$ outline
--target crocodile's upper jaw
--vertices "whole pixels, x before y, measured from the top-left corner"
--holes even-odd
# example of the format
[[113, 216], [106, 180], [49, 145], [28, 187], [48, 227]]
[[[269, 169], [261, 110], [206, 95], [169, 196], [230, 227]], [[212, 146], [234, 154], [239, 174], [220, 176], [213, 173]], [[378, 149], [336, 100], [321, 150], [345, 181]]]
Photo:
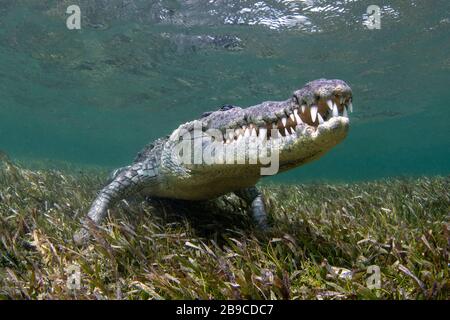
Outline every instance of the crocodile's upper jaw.
[[[320, 79], [308, 83], [301, 89], [294, 92], [292, 98], [279, 102], [267, 102], [244, 109], [237, 107], [224, 111], [216, 111], [204, 118], [183, 125], [178, 129], [185, 129], [189, 131], [199, 124], [206, 137], [208, 130], [215, 129], [219, 130], [222, 134], [220, 143], [226, 148], [238, 148], [252, 139], [260, 139], [265, 141], [265, 146], [273, 152], [279, 152], [279, 171], [284, 171], [318, 158], [345, 138], [349, 127], [348, 113], [352, 111], [352, 92], [349, 86], [341, 80], [330, 80]], [[251, 175], [259, 174], [259, 169], [262, 165], [256, 159], [252, 159], [253, 154], [247, 154], [245, 165], [216, 164], [210, 165], [198, 164], [185, 166], [198, 174], [202, 172], [209, 174], [219, 169], [223, 177], [240, 179], [243, 174]], [[204, 140], [202, 149], [210, 144]], [[255, 166], [248, 163], [258, 162]]]

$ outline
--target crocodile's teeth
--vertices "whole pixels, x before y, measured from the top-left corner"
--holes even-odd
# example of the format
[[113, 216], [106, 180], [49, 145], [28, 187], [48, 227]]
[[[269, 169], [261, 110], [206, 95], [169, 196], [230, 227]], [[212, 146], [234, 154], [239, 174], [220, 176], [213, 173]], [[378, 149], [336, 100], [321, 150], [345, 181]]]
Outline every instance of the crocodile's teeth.
[[277, 138], [278, 136], [278, 129], [276, 124], [272, 124], [271, 135], [271, 137]]
[[333, 104], [332, 100], [327, 100], [327, 104], [330, 110], [334, 109], [333, 108]]
[[240, 130], [242, 129], [236, 129], [235, 132], [235, 136], [238, 137], [240, 136], [242, 131]]
[[251, 132], [251, 136], [253, 137], [257, 137], [257, 133], [255, 128], [252, 128]]
[[307, 106], [303, 105], [301, 107], [301, 112], [304, 113], [305, 113], [306, 107]]
[[244, 137], [249, 137], [250, 135], [250, 129], [246, 128], [244, 133]]
[[238, 135], [236, 141], [238, 142], [242, 139], [242, 135]]
[[228, 133], [228, 138], [231, 140], [235, 139], [234, 138], [234, 134], [231, 132]]
[[259, 136], [260, 140], [262, 140], [266, 138], [267, 134], [267, 129], [265, 128], [260, 128], [259, 131]]
[[333, 117], [338, 117], [339, 115], [338, 109], [336, 104], [334, 102], [333, 106], [333, 110], [332, 113]]
[[290, 117], [290, 118], [294, 123], [296, 121], [295, 118], [294, 114], [292, 112], [289, 117]]
[[288, 118], [284, 117], [281, 119], [283, 126], [284, 127], [286, 127], [287, 119]]
[[312, 105], [310, 109], [311, 117], [312, 121], [315, 122], [316, 120], [317, 113], [318, 109], [317, 106], [313, 105], [313, 107]]
[[321, 113], [317, 113], [317, 115], [319, 123], [320, 124], [324, 123], [324, 121], [321, 115], [319, 114]]
[[349, 118], [348, 117], [347, 107], [344, 107], [343, 113], [343, 117]]
[[290, 134], [287, 129], [288, 128], [284, 128], [284, 130], [285, 136], [289, 136]]
[[299, 124], [303, 123], [299, 115], [298, 116], [298, 111], [296, 108], [294, 111], [294, 114], [297, 124]]
[[348, 105], [349, 110], [352, 114], [353, 110], [353, 106], [351, 100]]
[[278, 129], [276, 127], [272, 127], [271, 132], [270, 130], [271, 138], [277, 138], [278, 136]]
[[340, 101], [339, 99], [341, 106], [344, 102], [345, 98], [344, 97], [340, 97]]

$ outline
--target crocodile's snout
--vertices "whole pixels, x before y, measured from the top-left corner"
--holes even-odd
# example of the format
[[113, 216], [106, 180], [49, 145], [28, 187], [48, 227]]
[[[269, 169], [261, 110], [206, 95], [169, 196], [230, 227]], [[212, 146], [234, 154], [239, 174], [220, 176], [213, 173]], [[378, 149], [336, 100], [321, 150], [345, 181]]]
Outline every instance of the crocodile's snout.
[[342, 80], [329, 80], [321, 79], [310, 82], [301, 89], [294, 92], [293, 97], [293, 108], [289, 109], [287, 114], [290, 119], [287, 123], [291, 128], [300, 123], [306, 124], [315, 128], [329, 120], [335, 117], [342, 116], [348, 119], [348, 113], [353, 111], [352, 96], [351, 88]]
[[297, 129], [307, 128], [314, 130], [331, 119], [340, 116], [348, 118], [348, 113], [353, 111], [351, 88], [342, 80], [332, 80], [320, 79], [308, 83], [301, 89], [294, 92], [291, 99], [279, 102], [269, 101], [244, 109], [238, 107], [221, 110], [209, 114], [206, 118], [206, 129], [217, 129], [223, 132], [223, 143], [229, 144], [247, 137], [253, 136], [262, 139], [270, 140], [275, 130], [277, 135], [285, 137], [298, 133]]

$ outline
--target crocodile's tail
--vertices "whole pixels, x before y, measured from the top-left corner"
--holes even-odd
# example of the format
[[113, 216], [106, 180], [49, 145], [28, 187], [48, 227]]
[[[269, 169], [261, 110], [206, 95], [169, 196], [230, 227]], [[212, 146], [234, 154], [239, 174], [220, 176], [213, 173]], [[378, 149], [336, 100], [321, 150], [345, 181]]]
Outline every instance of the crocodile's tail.
[[99, 193], [90, 208], [86, 218], [82, 222], [82, 227], [74, 236], [74, 241], [78, 244], [84, 244], [89, 238], [89, 226], [93, 224], [98, 225], [104, 218], [107, 214], [108, 208], [118, 201], [136, 192], [147, 184], [147, 182], [155, 177], [154, 168], [147, 163], [139, 162], [130, 166], [115, 171], [110, 183], [105, 186]]

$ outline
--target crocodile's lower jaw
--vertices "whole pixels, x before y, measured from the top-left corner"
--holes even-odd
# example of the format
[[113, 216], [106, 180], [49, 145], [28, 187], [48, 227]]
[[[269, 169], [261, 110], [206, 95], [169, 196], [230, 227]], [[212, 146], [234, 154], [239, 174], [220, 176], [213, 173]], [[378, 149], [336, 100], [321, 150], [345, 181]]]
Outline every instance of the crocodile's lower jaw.
[[347, 135], [349, 127], [349, 117], [339, 116], [330, 119], [321, 124], [316, 127], [307, 125], [298, 125], [293, 133], [287, 136], [278, 138], [280, 140], [279, 145], [279, 153], [280, 171], [284, 171], [311, 161], [321, 156], [336, 145], [340, 143]]

